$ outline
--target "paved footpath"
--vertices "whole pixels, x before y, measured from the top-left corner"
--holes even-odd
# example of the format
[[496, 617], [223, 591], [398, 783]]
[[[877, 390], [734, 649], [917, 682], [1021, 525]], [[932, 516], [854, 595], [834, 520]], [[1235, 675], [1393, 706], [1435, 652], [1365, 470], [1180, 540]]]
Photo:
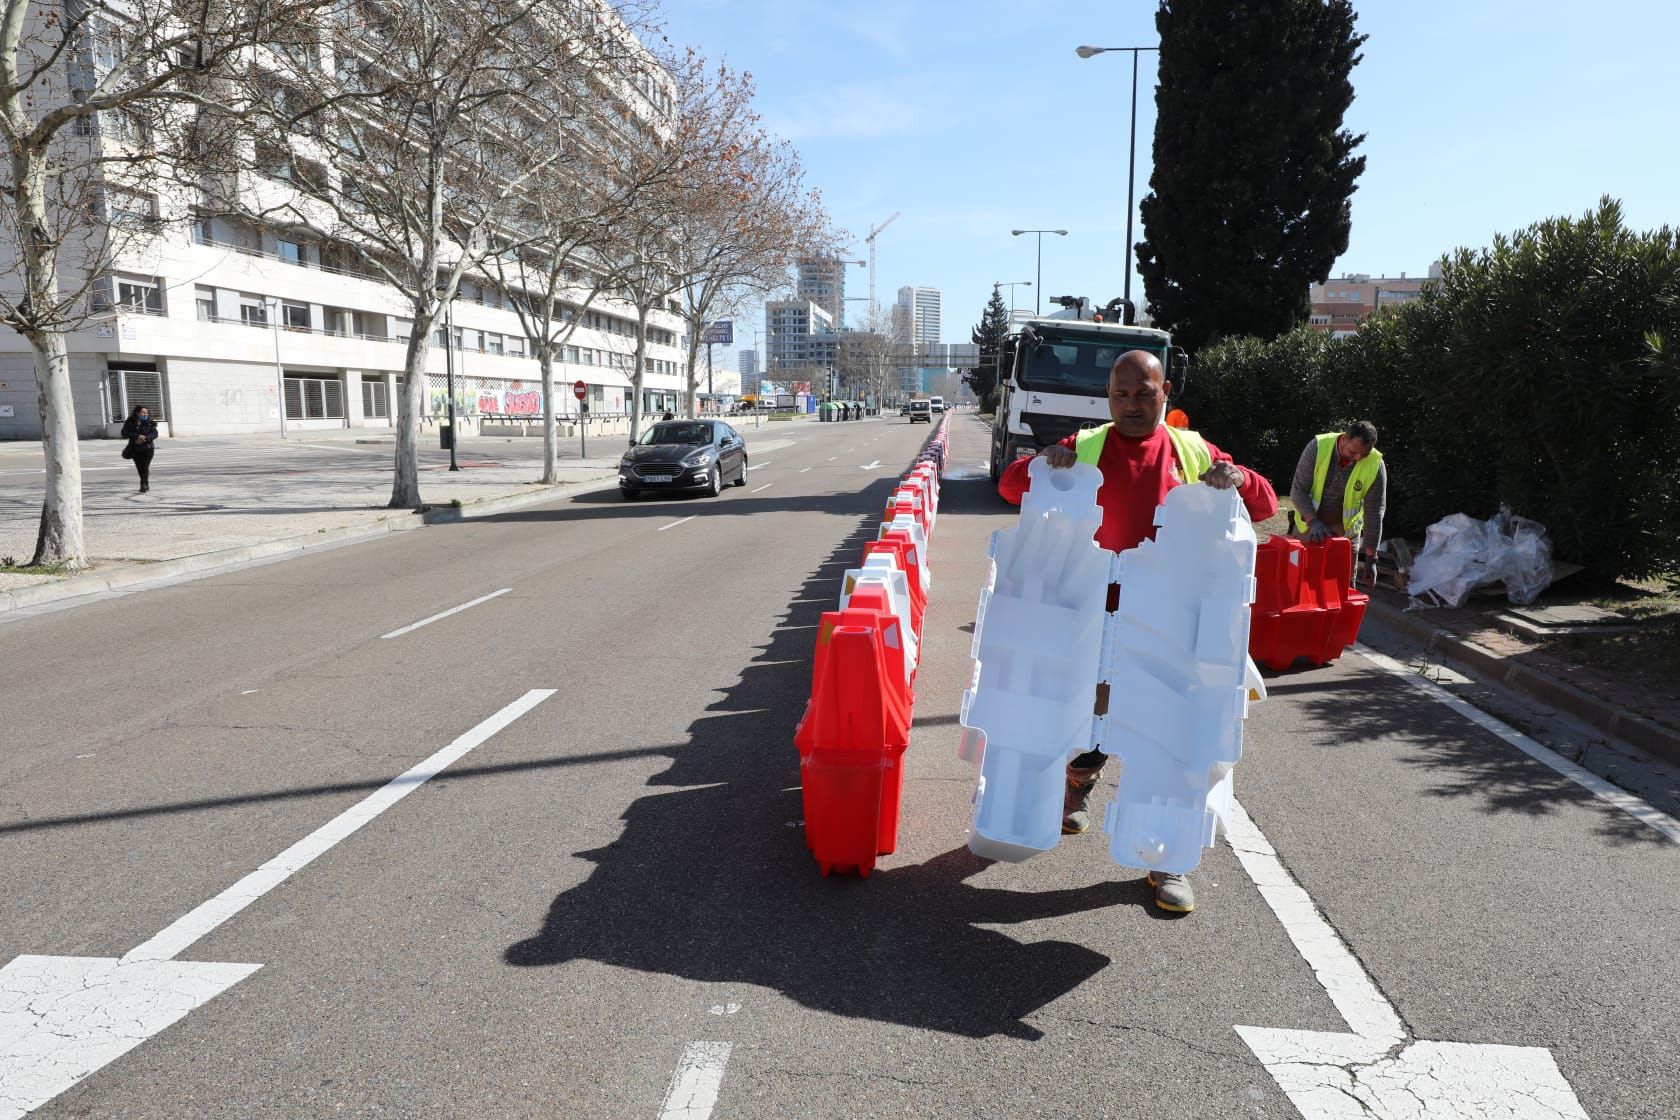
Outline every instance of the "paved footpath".
[[965, 849], [973, 771], [955, 758], [958, 711], [988, 535], [1014, 519], [984, 478], [979, 422], [958, 414], [939, 521], [899, 846], [868, 880], [819, 877], [802, 840], [794, 727], [808, 692], [816, 626], [926, 430], [895, 424], [812, 425], [720, 498], [624, 500], [603, 491], [43, 614], [0, 616], [8, 701], [0, 780], [0, 1117], [524, 1117], [770, 1120], [810, 1117], [1410, 1118], [1672, 1120], [1679, 1095], [1680, 824], [1358, 653], [1323, 670], [1275, 676], [1251, 720], [1236, 785], [1249, 823], [1203, 860], [1195, 915], [1166, 917], [1091, 834], [1019, 866], [982, 862]]
[[[87, 543], [95, 574], [118, 578], [148, 574], [145, 566], [222, 553], [214, 562], [227, 563], [254, 548], [285, 540], [301, 546], [419, 525], [414, 512], [388, 510], [394, 443], [375, 429], [320, 433], [284, 440], [269, 435], [161, 440], [152, 468], [150, 493], [139, 495], [132, 465], [120, 459], [121, 441], [82, 442]], [[437, 448], [434, 432], [422, 435], [420, 490], [435, 519], [458, 503], [469, 514], [614, 480], [624, 435], [560, 440], [557, 487], [541, 487], [541, 437], [490, 437], [466, 438], [456, 454], [460, 471], [449, 471], [449, 454]], [[24, 562], [33, 554], [41, 501], [41, 457], [39, 444], [0, 444], [0, 554]], [[767, 422], [732, 417], [754, 454], [787, 445], [789, 435], [808, 429], [811, 421]], [[0, 591], [58, 582], [65, 578], [0, 572]]]

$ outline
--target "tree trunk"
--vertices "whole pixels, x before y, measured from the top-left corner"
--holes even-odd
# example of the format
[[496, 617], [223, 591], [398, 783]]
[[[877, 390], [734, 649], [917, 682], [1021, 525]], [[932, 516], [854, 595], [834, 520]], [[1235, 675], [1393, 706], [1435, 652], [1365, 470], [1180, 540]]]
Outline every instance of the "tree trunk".
[[33, 565], [61, 565], [72, 570], [86, 567], [79, 449], [65, 335], [57, 331], [33, 332], [29, 337], [38, 389], [38, 406], [41, 419], [45, 468], [45, 491]]
[[632, 443], [639, 439], [642, 414], [642, 402], [647, 334], [648, 311], [645, 303], [638, 302], [637, 310], [636, 351], [631, 379], [632, 385], [632, 402], [630, 412], [630, 429], [629, 438]]
[[423, 316], [416, 315], [405, 359], [405, 370], [399, 389], [392, 493], [387, 509], [418, 509], [421, 505], [417, 458], [419, 438], [419, 422], [424, 395], [426, 355], [432, 327]]
[[[557, 481], [557, 456], [558, 448], [556, 414], [553, 347], [546, 343], [538, 347], [543, 401], [543, 466], [541, 483], [552, 484]], [[582, 422], [581, 408], [578, 422]]]

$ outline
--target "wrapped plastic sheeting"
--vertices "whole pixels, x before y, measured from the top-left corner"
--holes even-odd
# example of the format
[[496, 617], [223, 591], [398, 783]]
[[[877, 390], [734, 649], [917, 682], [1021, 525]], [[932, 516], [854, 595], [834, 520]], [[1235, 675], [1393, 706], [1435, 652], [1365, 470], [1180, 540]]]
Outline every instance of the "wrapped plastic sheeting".
[[1461, 513], [1451, 515], [1428, 527], [1425, 549], [1414, 559], [1407, 587], [1414, 600], [1429, 598], [1452, 607], [1460, 606], [1476, 588], [1504, 583], [1508, 600], [1515, 605], [1531, 605], [1552, 581], [1551, 544], [1544, 526], [1503, 509], [1494, 517], [1482, 522]]

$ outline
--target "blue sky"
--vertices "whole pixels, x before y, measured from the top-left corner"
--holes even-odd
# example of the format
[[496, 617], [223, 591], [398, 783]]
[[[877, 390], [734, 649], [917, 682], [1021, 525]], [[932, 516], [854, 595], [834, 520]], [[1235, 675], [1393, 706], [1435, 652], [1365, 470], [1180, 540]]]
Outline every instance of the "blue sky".
[[[1130, 55], [1074, 56], [1076, 45], [1127, 46], [1156, 44], [1153, 0], [664, 0], [668, 37], [754, 74], [765, 124], [794, 143], [836, 222], [859, 237], [896, 210], [903, 215], [878, 238], [877, 298], [886, 304], [904, 283], [942, 289], [946, 341], [966, 341], [994, 282], [1034, 279], [1034, 238], [1009, 236], [1011, 227], [1067, 228], [1069, 237], [1044, 237], [1043, 294], [1120, 295], [1123, 282]], [[1594, 5], [1536, 0], [1366, 0], [1356, 5], [1366, 42], [1347, 124], [1367, 136], [1349, 249], [1332, 271], [1419, 275], [1442, 253], [1549, 216], [1584, 212], [1606, 193], [1622, 199], [1630, 225], [1648, 229], [1680, 219], [1680, 4], [1665, 0], [1606, 0]], [[1154, 55], [1145, 54], [1139, 72], [1137, 197], [1146, 194], [1154, 123]], [[850, 269], [848, 295], [868, 295], [867, 269]], [[1030, 307], [1033, 288], [1015, 288], [1015, 304]], [[738, 325], [737, 339], [751, 346], [751, 322]]]

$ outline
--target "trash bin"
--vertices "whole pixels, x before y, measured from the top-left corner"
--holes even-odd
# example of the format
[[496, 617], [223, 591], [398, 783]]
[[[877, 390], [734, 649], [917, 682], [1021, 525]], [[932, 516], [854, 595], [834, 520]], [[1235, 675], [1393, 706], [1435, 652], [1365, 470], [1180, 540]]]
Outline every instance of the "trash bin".
[[445, 421], [439, 424], [440, 450], [452, 450], [455, 444], [453, 427], [449, 422]]

